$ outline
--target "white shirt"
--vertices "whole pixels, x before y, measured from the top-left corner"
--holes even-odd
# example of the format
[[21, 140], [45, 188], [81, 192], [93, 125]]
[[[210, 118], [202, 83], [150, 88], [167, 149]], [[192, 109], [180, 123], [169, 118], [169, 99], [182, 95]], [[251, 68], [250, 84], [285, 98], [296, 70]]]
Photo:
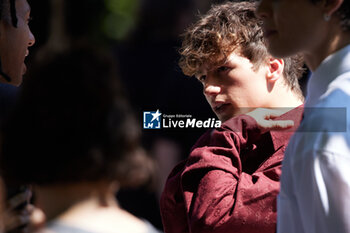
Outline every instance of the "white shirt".
[[305, 105], [304, 118], [296, 133], [292, 137], [286, 151], [282, 168], [281, 189], [277, 202], [277, 233], [350, 233], [350, 45], [344, 48], [326, 58], [312, 75], [308, 84], [308, 94]]

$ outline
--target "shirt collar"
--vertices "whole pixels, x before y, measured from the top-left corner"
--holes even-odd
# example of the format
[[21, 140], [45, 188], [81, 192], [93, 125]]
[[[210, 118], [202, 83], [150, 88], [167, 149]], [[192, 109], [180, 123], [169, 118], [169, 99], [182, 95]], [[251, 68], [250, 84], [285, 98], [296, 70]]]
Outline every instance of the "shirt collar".
[[302, 119], [303, 110], [305, 105], [301, 105], [289, 111], [276, 119], [277, 120], [293, 120], [295, 125], [291, 128], [286, 130], [278, 131], [279, 130], [270, 131], [270, 133], [272, 140], [274, 148], [274, 151], [276, 151], [280, 148], [284, 146], [287, 146], [286, 142], [288, 142], [293, 133], [296, 131]]
[[305, 107], [309, 107], [313, 106], [322, 95], [326, 92], [329, 85], [336, 77], [343, 73], [350, 71], [350, 45], [347, 46], [325, 58], [318, 68], [313, 72], [308, 83], [307, 88], [307, 92], [308, 94], [306, 98]]

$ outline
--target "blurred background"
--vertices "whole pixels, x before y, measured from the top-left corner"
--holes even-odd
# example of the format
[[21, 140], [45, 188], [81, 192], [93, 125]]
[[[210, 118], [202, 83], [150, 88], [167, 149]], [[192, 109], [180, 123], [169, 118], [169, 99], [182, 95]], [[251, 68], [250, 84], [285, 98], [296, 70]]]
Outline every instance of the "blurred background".
[[[112, 51], [117, 62], [120, 76], [123, 81], [125, 91], [134, 110], [140, 128], [142, 128], [143, 111], [155, 111], [159, 109], [162, 114], [189, 114], [198, 119], [206, 119], [215, 117], [202, 94], [201, 84], [193, 78], [185, 77], [182, 73], [177, 63], [179, 58], [177, 51], [181, 44], [181, 35], [187, 27], [193, 23], [197, 18], [198, 13], [205, 13], [212, 4], [224, 2], [221, 0], [73, 0], [28, 1], [32, 9], [32, 19], [30, 26], [36, 38], [36, 43], [30, 50], [30, 55], [27, 59], [30, 68], [30, 63], [38, 62], [43, 57], [48, 54], [54, 54], [78, 44], [90, 43], [106, 47]], [[121, 206], [135, 215], [148, 220], [157, 228], [162, 229], [158, 203], [160, 194], [167, 176], [175, 165], [181, 160], [187, 157], [194, 142], [207, 130], [203, 129], [161, 129], [159, 130], [143, 130], [143, 145], [147, 152], [151, 161], [148, 165], [153, 172], [153, 177], [140, 186], [120, 190], [118, 197]]]
[[[32, 9], [30, 26], [36, 38], [36, 44], [30, 48], [30, 55], [27, 59], [29, 70], [31, 63], [38, 62], [49, 54], [54, 54], [77, 45], [86, 43], [106, 47], [112, 52], [117, 63], [120, 76], [127, 96], [132, 106], [140, 128], [142, 128], [143, 111], [159, 111], [164, 114], [188, 114], [195, 118], [205, 120], [209, 118], [216, 118], [206, 101], [202, 93], [202, 86], [196, 79], [184, 76], [178, 65], [179, 56], [177, 51], [181, 44], [181, 35], [187, 27], [196, 21], [198, 14], [207, 12], [211, 5], [223, 2], [223, 0], [73, 0], [57, 0], [35, 1], [28, 0]], [[146, 219], [158, 228], [162, 229], [159, 207], [159, 197], [166, 179], [172, 168], [181, 160], [187, 157], [191, 148], [199, 137], [204, 133], [207, 129], [164, 129], [154, 130], [144, 129], [142, 141], [150, 159], [147, 165], [154, 175], [146, 182], [138, 186], [123, 189], [118, 192], [118, 200], [121, 206], [138, 217]], [[305, 85], [305, 78], [301, 85]]]

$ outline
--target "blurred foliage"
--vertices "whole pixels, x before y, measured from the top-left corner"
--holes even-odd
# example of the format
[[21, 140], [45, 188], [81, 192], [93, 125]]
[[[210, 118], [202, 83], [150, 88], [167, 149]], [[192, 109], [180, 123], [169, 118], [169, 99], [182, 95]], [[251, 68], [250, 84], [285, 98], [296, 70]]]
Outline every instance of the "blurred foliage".
[[103, 31], [108, 38], [112, 39], [121, 40], [125, 38], [129, 33], [136, 25], [140, 6], [140, 0], [105, 0], [105, 5], [107, 12], [103, 20]]

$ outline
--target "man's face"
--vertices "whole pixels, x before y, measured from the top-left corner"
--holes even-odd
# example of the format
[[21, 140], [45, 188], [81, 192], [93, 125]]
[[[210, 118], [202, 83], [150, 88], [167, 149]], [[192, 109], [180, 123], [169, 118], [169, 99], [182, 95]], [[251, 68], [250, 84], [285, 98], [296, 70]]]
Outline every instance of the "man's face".
[[[29, 54], [28, 48], [35, 43], [35, 39], [30, 29], [28, 24], [30, 19], [30, 7], [26, 0], [16, 0], [16, 9], [18, 22], [17, 24], [17, 28], [12, 25], [11, 20], [4, 19], [0, 21], [0, 56], [2, 64], [2, 71], [6, 74], [11, 78], [11, 84], [18, 86], [22, 83], [22, 77], [26, 71], [26, 66], [24, 63], [25, 57]], [[3, 82], [6, 80], [2, 77], [0, 77], [0, 81]], [[6, 14], [10, 15], [9, 13]]]
[[237, 115], [246, 113], [256, 108], [266, 106], [268, 93], [266, 80], [267, 68], [265, 65], [261, 65], [259, 68], [255, 68], [249, 59], [242, 56], [237, 53], [233, 52], [228, 58], [227, 62], [221, 66], [208, 69], [204, 66], [197, 78], [203, 83], [203, 92], [208, 102], [219, 119], [223, 122]]
[[281, 58], [293, 55], [299, 53], [306, 54], [312, 54], [319, 50], [322, 46], [322, 39], [326, 33], [324, 33], [325, 28], [323, 22], [323, 14], [319, 6], [321, 4], [314, 4], [309, 0], [261, 0], [256, 12], [257, 16], [263, 20], [264, 35], [267, 41], [269, 51], [273, 56]]

